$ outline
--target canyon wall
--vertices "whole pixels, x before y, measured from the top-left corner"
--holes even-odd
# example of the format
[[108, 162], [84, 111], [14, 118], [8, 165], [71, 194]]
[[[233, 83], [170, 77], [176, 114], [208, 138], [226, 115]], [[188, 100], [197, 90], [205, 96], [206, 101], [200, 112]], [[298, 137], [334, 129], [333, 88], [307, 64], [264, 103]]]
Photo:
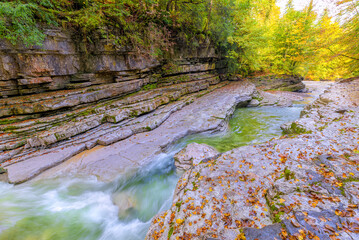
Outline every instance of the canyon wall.
[[195, 48], [188, 47], [180, 43], [175, 44], [171, 48], [166, 57], [157, 57], [132, 51], [124, 47], [119, 47], [107, 44], [106, 38], [90, 44], [76, 41], [73, 33], [58, 29], [47, 29], [46, 33], [47, 37], [42, 46], [28, 48], [19, 46], [15, 47], [4, 41], [0, 41], [0, 163], [28, 153], [40, 148], [44, 148], [90, 130], [107, 123], [119, 123], [151, 111], [163, 105], [176, 100], [185, 95], [207, 89], [212, 85], [218, 84], [221, 80], [223, 68], [218, 68], [221, 59], [210, 44], [203, 44]]

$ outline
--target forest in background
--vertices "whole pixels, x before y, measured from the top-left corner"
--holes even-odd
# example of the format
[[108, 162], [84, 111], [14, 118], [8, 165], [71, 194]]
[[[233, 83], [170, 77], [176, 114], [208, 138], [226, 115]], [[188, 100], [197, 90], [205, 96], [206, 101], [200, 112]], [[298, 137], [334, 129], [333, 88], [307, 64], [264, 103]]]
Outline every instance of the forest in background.
[[111, 44], [120, 47], [128, 47], [139, 52], [147, 52], [156, 56], [164, 55], [174, 43], [176, 38], [194, 46], [211, 41], [215, 43], [219, 52], [226, 57], [230, 73], [245, 76], [265, 74], [283, 74], [298, 75], [313, 80], [330, 80], [359, 76], [359, 0], [335, 0], [339, 11], [338, 15], [333, 17], [326, 11], [319, 15], [314, 9], [312, 0], [304, 10], [295, 10], [291, 0], [289, 0], [283, 15], [274, 0], [8, 0], [0, 2], [0, 38], [9, 40], [12, 44], [41, 45], [45, 36], [42, 30], [47, 27], [55, 26], [76, 31], [83, 41], [93, 41], [97, 38], [104, 38]]

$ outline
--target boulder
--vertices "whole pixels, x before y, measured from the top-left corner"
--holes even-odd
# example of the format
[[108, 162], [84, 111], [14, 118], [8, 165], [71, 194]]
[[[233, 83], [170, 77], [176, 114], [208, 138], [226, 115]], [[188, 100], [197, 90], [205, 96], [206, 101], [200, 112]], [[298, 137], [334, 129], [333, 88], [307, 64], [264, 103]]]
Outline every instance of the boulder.
[[183, 170], [185, 171], [189, 169], [194, 165], [198, 165], [202, 162], [206, 162], [219, 156], [220, 154], [219, 152], [212, 147], [205, 144], [192, 143], [188, 145], [174, 156], [175, 162], [175, 164], [178, 170]]
[[119, 210], [118, 214], [119, 218], [123, 219], [129, 216], [130, 213], [135, 210], [135, 208], [137, 204], [136, 199], [128, 193], [124, 192], [120, 192], [118, 193], [114, 193], [112, 196], [112, 201], [114, 204], [114, 205], [118, 206]]
[[7, 170], [1, 167], [0, 168], [0, 182], [8, 182], [8, 175]]

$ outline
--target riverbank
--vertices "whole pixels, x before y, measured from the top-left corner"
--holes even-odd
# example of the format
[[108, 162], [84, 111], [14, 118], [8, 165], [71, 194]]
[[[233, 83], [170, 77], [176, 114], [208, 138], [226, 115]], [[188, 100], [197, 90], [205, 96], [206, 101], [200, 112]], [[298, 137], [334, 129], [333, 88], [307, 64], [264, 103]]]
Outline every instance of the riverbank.
[[359, 154], [358, 150], [359, 144], [357, 135], [359, 119], [359, 79], [347, 82], [336, 83], [317, 100], [305, 108], [300, 119], [282, 127], [293, 134], [274, 139], [263, 144], [241, 147], [224, 153], [214, 160], [194, 166], [183, 174], [177, 185], [171, 209], [158, 215], [154, 218], [146, 239], [267, 239], [303, 239], [307, 237], [313, 239], [359, 239], [358, 210], [359, 195], [358, 188], [359, 171], [358, 166]]

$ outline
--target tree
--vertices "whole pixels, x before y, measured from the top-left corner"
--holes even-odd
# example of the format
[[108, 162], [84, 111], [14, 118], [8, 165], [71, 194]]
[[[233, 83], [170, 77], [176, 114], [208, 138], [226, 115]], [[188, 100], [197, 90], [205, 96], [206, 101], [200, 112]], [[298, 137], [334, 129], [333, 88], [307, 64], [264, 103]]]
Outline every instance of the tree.
[[294, 9], [291, 1], [289, 1], [286, 7], [286, 11], [282, 18], [280, 18], [274, 27], [273, 35], [271, 45], [272, 50], [270, 58], [271, 62], [271, 67], [274, 72], [283, 74], [302, 75], [308, 70], [308, 63], [307, 59], [314, 55], [313, 45], [315, 40], [315, 26], [314, 26], [316, 15], [313, 9], [312, 0], [308, 7], [301, 11], [296, 10]]
[[316, 40], [314, 45], [315, 55], [310, 59], [310, 67], [306, 77], [313, 80], [319, 80], [338, 79], [343, 77], [350, 76], [348, 69], [348, 58], [343, 57], [339, 52], [343, 51], [346, 47], [340, 40], [344, 32], [344, 30], [338, 22], [333, 20], [333, 18], [329, 16], [327, 9], [320, 18], [316, 26], [318, 30], [316, 36]]
[[340, 39], [340, 41], [347, 46], [336, 53], [346, 58], [347, 58], [350, 69], [353, 75], [358, 75], [359, 73], [359, 13], [359, 0], [337, 0], [337, 5], [340, 9], [339, 15], [342, 25], [344, 29], [344, 33]]

